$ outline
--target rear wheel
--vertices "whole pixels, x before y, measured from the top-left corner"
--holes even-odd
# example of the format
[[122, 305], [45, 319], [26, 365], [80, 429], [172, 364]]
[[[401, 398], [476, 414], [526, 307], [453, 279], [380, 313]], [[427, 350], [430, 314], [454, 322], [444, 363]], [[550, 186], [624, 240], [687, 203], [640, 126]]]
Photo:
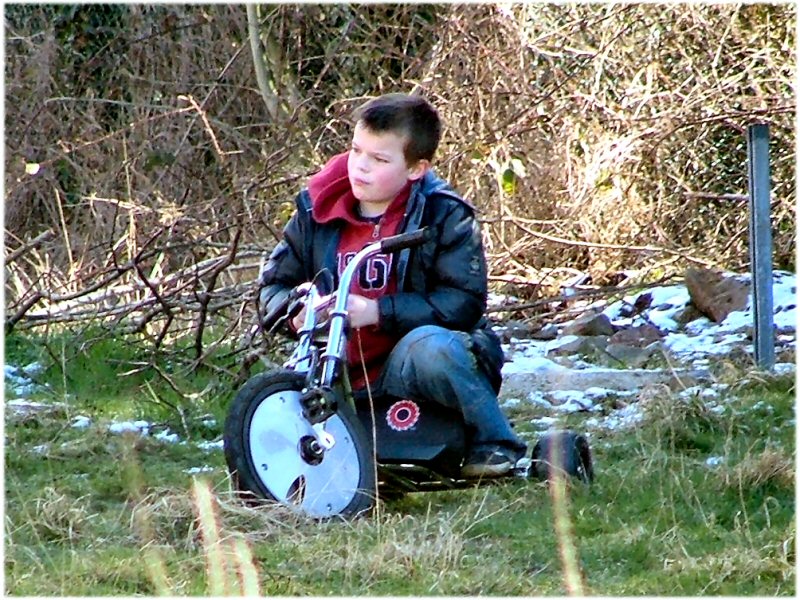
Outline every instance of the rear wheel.
[[226, 461], [238, 488], [259, 497], [280, 502], [314, 518], [326, 518], [336, 516], [354, 516], [371, 508], [375, 498], [375, 484], [371, 446], [360, 422], [352, 410], [342, 401], [334, 415], [325, 421], [325, 431], [334, 437], [334, 446], [328, 450], [322, 450], [317, 443], [313, 428], [303, 416], [300, 399], [305, 377], [291, 371], [279, 371], [257, 375], [250, 379], [236, 395], [229, 411], [224, 427], [224, 444]]
[[584, 436], [569, 430], [548, 432], [536, 442], [532, 454], [531, 476], [544, 479], [549, 478], [555, 473], [568, 474], [576, 477], [585, 483], [591, 483], [594, 478], [593, 460], [588, 442]]

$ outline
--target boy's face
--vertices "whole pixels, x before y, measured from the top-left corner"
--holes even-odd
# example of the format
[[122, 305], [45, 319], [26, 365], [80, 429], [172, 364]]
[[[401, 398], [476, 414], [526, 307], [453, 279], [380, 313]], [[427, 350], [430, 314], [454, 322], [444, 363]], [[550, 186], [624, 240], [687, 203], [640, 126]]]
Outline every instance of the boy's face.
[[373, 132], [359, 121], [355, 128], [347, 165], [350, 184], [355, 196], [363, 206], [385, 207], [396, 197], [409, 180], [416, 180], [422, 176], [429, 165], [428, 161], [422, 160], [411, 166], [407, 165], [404, 155], [405, 136], [392, 132]]

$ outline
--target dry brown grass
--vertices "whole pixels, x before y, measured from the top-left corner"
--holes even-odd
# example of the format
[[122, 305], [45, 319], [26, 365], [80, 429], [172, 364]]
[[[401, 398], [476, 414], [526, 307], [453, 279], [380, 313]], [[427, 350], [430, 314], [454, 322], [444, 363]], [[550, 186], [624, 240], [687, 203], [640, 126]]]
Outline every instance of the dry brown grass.
[[72, 498], [53, 487], [46, 487], [35, 501], [31, 509], [29, 525], [34, 528], [38, 536], [43, 542], [50, 543], [69, 544], [77, 542], [88, 527], [88, 523], [93, 517], [89, 509], [89, 497]]
[[755, 455], [748, 455], [731, 469], [723, 472], [722, 476], [726, 486], [738, 489], [754, 490], [772, 484], [785, 488], [793, 488], [795, 483], [795, 472], [796, 468], [794, 458], [782, 450], [768, 448]]

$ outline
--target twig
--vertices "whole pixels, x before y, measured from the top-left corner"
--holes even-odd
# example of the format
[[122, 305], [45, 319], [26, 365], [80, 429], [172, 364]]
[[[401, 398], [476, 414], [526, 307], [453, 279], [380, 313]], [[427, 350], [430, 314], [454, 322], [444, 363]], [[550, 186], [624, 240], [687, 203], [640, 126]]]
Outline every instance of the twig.
[[241, 227], [236, 230], [229, 254], [223, 262], [219, 263], [217, 267], [213, 269], [210, 275], [207, 289], [201, 293], [195, 294], [200, 304], [200, 309], [197, 320], [197, 330], [195, 338], [195, 354], [198, 361], [203, 357], [203, 351], [202, 340], [211, 296], [210, 292], [214, 289], [218, 275], [234, 261], [238, 247], [239, 240], [243, 229]]
[[47, 241], [51, 240], [55, 237], [55, 233], [52, 229], [48, 229], [20, 247], [6, 256], [5, 261], [6, 266], [17, 260], [18, 258], [32, 249]]
[[[609, 244], [582, 241], [580, 240], [571, 240], [531, 230], [520, 223], [519, 220], [512, 219], [518, 228], [528, 234], [534, 237], [557, 243], [573, 246], [623, 250], [672, 254], [683, 258], [688, 261], [706, 266], [712, 266], [712, 262], [693, 257], [683, 252], [662, 247]], [[513, 217], [506, 207], [504, 207], [508, 215]]]
[[793, 113], [796, 109], [796, 104], [792, 103], [787, 105], [767, 108], [758, 108], [742, 111], [732, 111], [697, 119], [684, 121], [679, 125], [663, 133], [655, 140], [654, 145], [659, 145], [662, 141], [671, 137], [679, 130], [689, 127], [716, 122], [734, 120], [738, 122], [748, 118], [754, 121], [763, 120], [768, 116], [787, 113]]
[[58, 209], [59, 218], [69, 263], [69, 270], [70, 274], [74, 272], [75, 269], [74, 262], [69, 235], [64, 215], [63, 206], [61, 199], [61, 196], [58, 189], [54, 187], [54, 192]]
[[739, 202], [743, 201], [745, 202], [749, 201], [749, 195], [739, 194], [717, 194], [702, 192], [684, 192], [684, 196], [691, 199], [708, 200], [715, 200], [734, 201]]
[[220, 161], [224, 161], [226, 153], [222, 151], [222, 150], [211, 126], [209, 122], [206, 114], [198, 104], [192, 95], [179, 95], [178, 98], [189, 102], [199, 115], [204, 124], [205, 128], [211, 139]]
[[[159, 303], [163, 307], [163, 311], [167, 316], [167, 328], [172, 321], [173, 317], [173, 309], [169, 302], [162, 296], [158, 289], [147, 277], [138, 261], [134, 261], [135, 269], [137, 273]], [[166, 327], [161, 333], [156, 343], [157, 348], [166, 334]]]
[[18, 322], [23, 318], [30, 308], [43, 298], [43, 294], [38, 291], [33, 294], [33, 296], [23, 303], [22, 307], [8, 320], [7, 318], [5, 330], [6, 335], [10, 334], [17, 322]]
[[673, 277], [671, 276], [665, 276], [654, 282], [630, 285], [621, 287], [615, 286], [600, 287], [593, 289], [578, 290], [568, 295], [563, 294], [522, 303], [488, 308], [486, 313], [511, 312], [515, 312], [537, 307], [544, 306], [558, 302], [569, 302], [578, 299], [590, 298], [600, 296], [609, 296], [617, 294], [624, 294], [631, 291], [658, 287]]

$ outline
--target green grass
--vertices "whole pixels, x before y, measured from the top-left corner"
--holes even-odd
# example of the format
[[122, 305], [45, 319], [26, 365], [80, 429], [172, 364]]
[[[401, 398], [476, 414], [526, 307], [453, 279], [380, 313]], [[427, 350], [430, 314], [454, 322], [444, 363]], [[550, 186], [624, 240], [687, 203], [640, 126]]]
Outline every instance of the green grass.
[[[246, 586], [237, 574], [253, 563], [261, 595], [565, 595], [567, 589], [550, 487], [539, 481], [516, 481], [468, 490], [415, 494], [381, 504], [375, 515], [353, 521], [306, 522], [275, 506], [254, 507], [242, 504], [231, 490], [221, 451], [203, 451], [194, 442], [218, 438], [233, 390], [223, 370], [188, 371], [165, 356], [153, 360], [166, 377], [142, 365], [153, 359], [133, 346], [101, 343], [83, 347], [75, 340], [36, 340], [13, 336], [6, 340], [6, 363], [22, 365], [38, 359], [48, 367], [37, 381], [50, 386], [32, 399], [59, 404], [58, 408], [22, 418], [7, 416], [5, 424], [5, 573], [7, 594], [31, 596], [138, 595], [205, 595], [216, 592], [236, 593]], [[750, 380], [729, 387], [722, 412], [711, 412], [699, 398], [682, 399], [666, 391], [641, 396], [646, 419], [632, 431], [591, 431], [597, 476], [594, 485], [568, 484], [568, 527], [573, 535], [584, 593], [596, 595], [795, 595], [794, 377], [733, 372], [729, 381]], [[178, 433], [187, 444], [170, 444], [136, 436], [110, 435], [106, 426], [114, 420], [142, 418]], [[519, 407], [510, 411], [521, 433], [535, 440], [531, 419], [542, 414], [540, 407]], [[194, 481], [208, 481], [215, 502], [214, 519], [195, 502]], [[216, 539], [220, 569], [208, 569], [208, 541]], [[79, 413], [93, 418], [89, 430], [71, 429], [70, 420]], [[584, 431], [584, 415], [569, 415], [562, 424]], [[214, 469], [196, 479], [184, 471], [205, 465]], [[217, 425], [202, 425], [208, 414], [216, 417]], [[253, 561], [240, 552], [245, 540]], [[708, 466], [709, 457], [719, 457], [719, 465]]]

